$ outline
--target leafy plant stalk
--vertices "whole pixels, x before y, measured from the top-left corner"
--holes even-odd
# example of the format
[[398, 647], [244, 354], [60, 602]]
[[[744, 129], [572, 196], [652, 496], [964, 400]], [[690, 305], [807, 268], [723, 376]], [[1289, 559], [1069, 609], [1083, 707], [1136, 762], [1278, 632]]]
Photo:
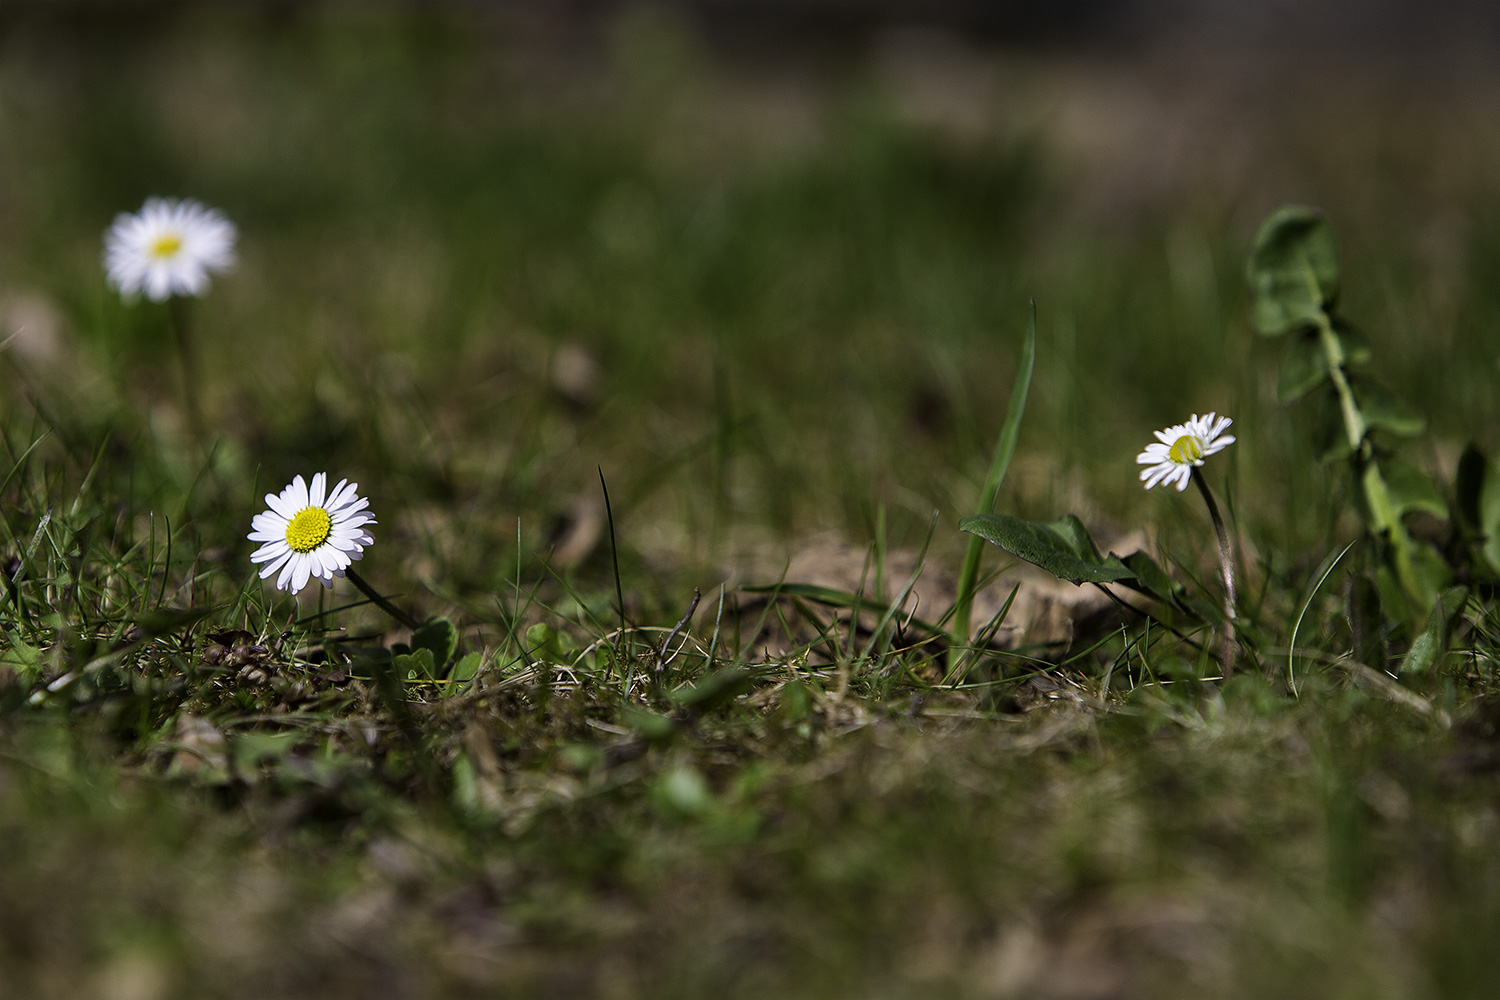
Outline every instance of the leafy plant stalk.
[[[1033, 299], [1030, 304], [1028, 325], [1020, 362], [1010, 399], [1006, 419], [998, 439], [990, 468], [982, 492], [977, 514], [990, 513], [1016, 447], [1034, 367], [1036, 331], [1036, 307]], [[955, 600], [948, 667], [949, 677], [958, 667], [970, 637], [972, 606], [985, 540], [975, 534], [968, 542]]]
[[1344, 370], [1346, 359], [1336, 333], [1325, 315], [1320, 315], [1318, 323], [1318, 338], [1324, 353], [1331, 383], [1338, 397], [1346, 435], [1351, 449], [1355, 452], [1354, 461], [1375, 534], [1384, 537], [1390, 546], [1393, 567], [1404, 591], [1411, 600], [1413, 609], [1425, 609], [1425, 598], [1414, 568], [1412, 550], [1413, 543], [1396, 511], [1384, 478], [1373, 456], [1372, 446], [1367, 436], [1368, 427]]

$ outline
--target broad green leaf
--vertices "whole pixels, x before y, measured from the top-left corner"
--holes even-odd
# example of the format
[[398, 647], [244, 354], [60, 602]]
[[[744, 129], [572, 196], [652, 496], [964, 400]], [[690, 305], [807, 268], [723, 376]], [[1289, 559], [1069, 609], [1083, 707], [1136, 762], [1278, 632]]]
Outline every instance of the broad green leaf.
[[1286, 206], [1273, 213], [1260, 230], [1248, 266], [1247, 275], [1252, 294], [1252, 314], [1255, 327], [1262, 335], [1277, 336], [1326, 322], [1326, 314], [1339, 295], [1339, 272], [1336, 248], [1331, 228], [1320, 211], [1300, 206]]
[[1413, 580], [1424, 602], [1436, 600], [1437, 595], [1452, 585], [1454, 581], [1452, 569], [1439, 551], [1431, 545], [1415, 540], [1410, 540], [1411, 547], [1410, 552]]
[[554, 663], [563, 662], [564, 658], [558, 634], [548, 623], [536, 623], [528, 628], [525, 636], [528, 655], [531, 659]]
[[1164, 603], [1172, 604], [1180, 587], [1146, 552], [1137, 551], [1123, 558], [1123, 563], [1131, 570], [1135, 577], [1132, 583], [1135, 588]]
[[432, 651], [426, 647], [416, 649], [409, 653], [398, 654], [393, 658], [392, 666], [398, 677], [405, 681], [437, 680], [437, 672]]
[[1401, 460], [1389, 457], [1381, 460], [1379, 464], [1393, 508], [1398, 516], [1410, 512], [1421, 511], [1439, 518], [1447, 518], [1449, 514], [1447, 503], [1433, 480], [1419, 469]]
[[1377, 383], [1361, 381], [1352, 385], [1356, 402], [1363, 417], [1370, 428], [1382, 429], [1398, 436], [1408, 437], [1420, 434], [1426, 428], [1426, 419], [1421, 413]]
[[1436, 662], [1445, 650], [1450, 632], [1467, 601], [1468, 591], [1467, 587], [1453, 587], [1444, 592], [1435, 602], [1422, 632], [1417, 635], [1402, 662], [1399, 673], [1423, 673]]
[[482, 663], [482, 654], [476, 650], [467, 654], [456, 663], [449, 675], [448, 679], [456, 684], [465, 683], [473, 679], [478, 672]]
[[1278, 377], [1277, 396], [1280, 402], [1289, 402], [1299, 398], [1326, 381], [1329, 372], [1326, 353], [1321, 339], [1314, 329], [1295, 335], [1283, 358]]
[[1101, 583], [1133, 578], [1133, 572], [1113, 555], [1102, 559], [1080, 521], [1072, 514], [1050, 524], [1030, 522], [1006, 514], [990, 513], [966, 517], [959, 522], [960, 529], [980, 536], [1022, 559], [1075, 584], [1087, 582]]
[[457, 649], [458, 641], [458, 631], [449, 620], [439, 617], [429, 619], [413, 632], [411, 642], [413, 652], [424, 649], [430, 651], [433, 670], [439, 674], [450, 663]]
[[1102, 560], [1101, 554], [1079, 518], [1071, 514], [1044, 525], [1064, 540], [1071, 551], [1081, 559], [1091, 564], [1099, 564]]

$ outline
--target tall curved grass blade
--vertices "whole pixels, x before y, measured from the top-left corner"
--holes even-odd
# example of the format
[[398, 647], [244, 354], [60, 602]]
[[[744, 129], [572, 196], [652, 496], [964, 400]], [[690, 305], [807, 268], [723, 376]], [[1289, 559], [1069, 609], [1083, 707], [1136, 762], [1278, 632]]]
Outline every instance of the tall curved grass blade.
[[1299, 613], [1291, 634], [1288, 652], [1288, 681], [1295, 698], [1297, 695], [1294, 672], [1294, 661], [1297, 637], [1300, 627], [1312, 601], [1328, 577], [1347, 553], [1358, 542], [1356, 538], [1327, 563], [1307, 597]]
[[[1027, 331], [1005, 422], [1000, 433], [976, 514], [990, 514], [1014, 452], [1024, 414], [1034, 367], [1036, 334], [1036, 306], [1031, 300]], [[968, 642], [974, 592], [985, 542], [977, 535], [968, 542], [955, 600], [951, 637], [949, 675], [955, 670], [962, 655], [962, 647]]]

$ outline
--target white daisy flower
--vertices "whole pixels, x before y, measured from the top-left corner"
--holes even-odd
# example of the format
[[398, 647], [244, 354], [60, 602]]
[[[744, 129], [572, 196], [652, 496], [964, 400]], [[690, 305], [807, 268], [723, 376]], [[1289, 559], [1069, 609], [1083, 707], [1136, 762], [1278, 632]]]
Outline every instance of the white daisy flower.
[[1233, 422], [1229, 417], [1217, 417], [1213, 412], [1203, 416], [1193, 415], [1187, 423], [1154, 432], [1159, 442], [1149, 444], [1136, 460], [1140, 464], [1150, 466], [1140, 471], [1140, 477], [1148, 490], [1161, 483], [1171, 484], [1175, 479], [1178, 491], [1186, 489], [1193, 468], [1204, 464], [1205, 458], [1221, 450], [1237, 439], [1222, 432]]
[[315, 576], [330, 588], [334, 577], [342, 577], [352, 562], [361, 558], [363, 547], [373, 544], [374, 539], [364, 526], [376, 523], [372, 513], [367, 510], [368, 500], [357, 496], [357, 484], [342, 480], [325, 496], [325, 473], [314, 474], [310, 488], [300, 474], [278, 495], [266, 494], [265, 501], [270, 509], [253, 517], [249, 540], [265, 543], [250, 556], [253, 563], [265, 563], [259, 574], [263, 580], [280, 571], [275, 587], [297, 594]]
[[236, 227], [221, 213], [192, 200], [152, 198], [148, 198], [138, 214], [120, 213], [106, 233], [103, 261], [108, 281], [126, 297], [143, 293], [154, 301], [162, 301], [174, 295], [202, 296], [208, 290], [209, 272], [225, 272], [235, 264]]

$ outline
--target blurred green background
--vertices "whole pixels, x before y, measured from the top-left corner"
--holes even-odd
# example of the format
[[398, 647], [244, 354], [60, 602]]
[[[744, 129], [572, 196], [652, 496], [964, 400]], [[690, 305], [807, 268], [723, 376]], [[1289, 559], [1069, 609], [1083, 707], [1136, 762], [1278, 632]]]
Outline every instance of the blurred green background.
[[[1038, 372], [1019, 457], [1000, 504], [1035, 517], [1069, 510], [1117, 531], [1161, 516], [1169, 501], [1140, 493], [1132, 459], [1154, 429], [1209, 409], [1234, 415], [1241, 445], [1229, 454], [1237, 510], [1281, 544], [1322, 537], [1288, 477], [1308, 464], [1303, 437], [1272, 399], [1277, 351], [1256, 342], [1246, 323], [1241, 267], [1257, 225], [1279, 203], [1308, 202], [1330, 211], [1345, 254], [1345, 310], [1375, 341], [1376, 367], [1431, 414], [1438, 468], [1470, 437], [1490, 446], [1497, 252], [1496, 87], [1481, 65], [1353, 50], [1315, 60], [1275, 37], [1258, 49], [1193, 36], [1021, 34], [1011, 44], [958, 18], [911, 25], [897, 20], [715, 22], [713, 9], [635, 6], [535, 10], [477, 5], [38, 5], [0, 14], [0, 278], [11, 328], [49, 326], [53, 367], [22, 361], [71, 418], [104, 425], [142, 412], [170, 422], [175, 374], [158, 314], [119, 303], [99, 273], [100, 236], [112, 217], [154, 194], [194, 197], [221, 208], [241, 227], [241, 269], [217, 283], [197, 314], [208, 408], [226, 442], [220, 459], [266, 487], [323, 466], [365, 481], [379, 509], [452, 500], [472, 537], [511, 547], [518, 515], [531, 551], [603, 471], [625, 509], [626, 538], [674, 565], [713, 564], [827, 528], [864, 543], [883, 503], [895, 544], [918, 543], [933, 509], [942, 512], [937, 545], [955, 544], [951, 525], [973, 506], [1009, 391], [1030, 297], [1041, 317]], [[444, 566], [459, 588], [493, 583], [481, 565]]]

